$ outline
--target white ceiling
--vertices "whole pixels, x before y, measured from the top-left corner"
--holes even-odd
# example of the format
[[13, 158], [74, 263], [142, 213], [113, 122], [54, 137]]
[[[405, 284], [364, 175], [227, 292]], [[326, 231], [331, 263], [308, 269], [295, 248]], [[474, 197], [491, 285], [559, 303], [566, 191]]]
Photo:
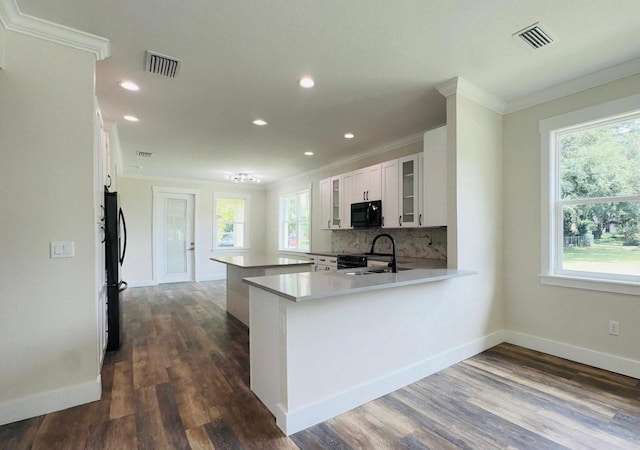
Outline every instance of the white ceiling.
[[[97, 65], [97, 92], [104, 119], [117, 124], [123, 153], [123, 174], [133, 176], [157, 176], [222, 181], [227, 173], [250, 172], [269, 183], [342, 160], [445, 122], [445, 101], [435, 87], [458, 75], [507, 102], [639, 57], [640, 2], [636, 0], [401, 0], [188, 0], [17, 0], [21, 12], [110, 39], [111, 56]], [[175, 80], [144, 72], [145, 50], [151, 50], [183, 60], [181, 71]], [[559, 42], [534, 52], [511, 35], [538, 20]], [[130, 79], [142, 86], [138, 94], [122, 90], [116, 83]], [[317, 86], [307, 91], [296, 85], [302, 75], [313, 75]], [[250, 121], [259, 117], [270, 122], [266, 127], [255, 127]], [[141, 118], [134, 125], [121, 119], [127, 113]], [[154, 152], [152, 160], [136, 156], [137, 151]], [[351, 130], [357, 138], [347, 141], [342, 135]], [[316, 154], [311, 158], [302, 154], [309, 150]]]

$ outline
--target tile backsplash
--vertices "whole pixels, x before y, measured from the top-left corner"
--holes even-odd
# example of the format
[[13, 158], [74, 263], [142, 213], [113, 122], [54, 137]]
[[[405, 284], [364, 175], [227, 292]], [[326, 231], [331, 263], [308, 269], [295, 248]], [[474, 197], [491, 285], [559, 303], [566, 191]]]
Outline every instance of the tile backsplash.
[[[410, 228], [386, 229], [374, 228], [342, 230], [332, 230], [332, 251], [340, 253], [360, 253], [369, 252], [373, 240], [378, 234], [388, 233], [396, 240], [398, 257], [399, 256], [447, 260], [447, 230], [445, 226], [440, 228]], [[380, 239], [376, 244], [376, 252], [391, 252], [391, 242], [387, 239]]]

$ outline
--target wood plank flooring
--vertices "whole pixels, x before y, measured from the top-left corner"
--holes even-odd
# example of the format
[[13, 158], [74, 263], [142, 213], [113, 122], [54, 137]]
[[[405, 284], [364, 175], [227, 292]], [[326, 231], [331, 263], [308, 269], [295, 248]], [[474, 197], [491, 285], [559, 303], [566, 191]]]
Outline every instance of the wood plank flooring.
[[393, 393], [287, 438], [279, 431], [272, 416], [249, 389], [248, 329], [224, 311], [224, 282], [174, 284], [126, 290], [123, 303], [125, 339], [121, 350], [107, 355], [102, 373], [103, 397], [100, 401], [0, 427], [0, 449], [429, 449], [636, 449], [640, 449], [640, 381], [504, 343]]

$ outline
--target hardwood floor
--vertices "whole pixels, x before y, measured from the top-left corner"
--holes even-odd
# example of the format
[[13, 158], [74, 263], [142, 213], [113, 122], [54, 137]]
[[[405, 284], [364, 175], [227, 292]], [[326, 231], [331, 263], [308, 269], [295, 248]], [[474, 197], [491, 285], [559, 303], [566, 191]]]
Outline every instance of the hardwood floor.
[[459, 448], [492, 449], [506, 448], [531, 449], [564, 448], [579, 449], [640, 449], [640, 381], [504, 343], [400, 390], [287, 438], [279, 431], [272, 416], [249, 390], [248, 329], [224, 311], [224, 282], [213, 282], [128, 289], [123, 300], [125, 340], [121, 350], [107, 355], [102, 373], [103, 397], [100, 401], [0, 427], [0, 449], [243, 449], [446, 449]]

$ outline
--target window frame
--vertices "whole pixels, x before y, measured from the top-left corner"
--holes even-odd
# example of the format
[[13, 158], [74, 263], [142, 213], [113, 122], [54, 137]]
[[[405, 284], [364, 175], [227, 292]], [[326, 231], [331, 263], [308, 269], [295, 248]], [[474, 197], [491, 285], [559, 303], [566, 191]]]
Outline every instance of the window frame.
[[[278, 236], [278, 252], [297, 253], [305, 253], [310, 252], [311, 248], [312, 230], [312, 201], [311, 188], [308, 188], [280, 195], [279, 202], [279, 213]], [[309, 243], [309, 248], [305, 249], [301, 249], [298, 244], [300, 242], [299, 238], [295, 249], [284, 247], [284, 227], [286, 223], [291, 223], [285, 220], [285, 209], [284, 207], [286, 199], [293, 196], [298, 196], [304, 193], [308, 194], [308, 202], [309, 208], [308, 215]], [[299, 230], [299, 224], [302, 222], [299, 220], [300, 214], [298, 214], [298, 220], [296, 220], [297, 228]]]
[[[623, 120], [640, 113], [640, 95], [634, 95], [542, 120], [539, 123], [541, 151], [541, 269], [540, 280], [542, 284], [625, 294], [640, 295], [640, 276], [569, 270], [562, 268], [563, 246], [563, 206], [575, 204], [610, 202], [612, 197], [569, 199], [560, 199], [560, 156], [557, 145], [559, 135], [572, 131], [591, 128], [597, 125]], [[640, 195], [615, 196], [615, 202], [640, 201]]]
[[[250, 202], [250, 195], [241, 193], [215, 192], [213, 196], [213, 216], [212, 239], [212, 252], [223, 252], [227, 253], [232, 252], [246, 252], [251, 250], [250, 243], [250, 226], [249, 222]], [[218, 224], [217, 213], [218, 201], [221, 199], [241, 199], [245, 201], [244, 208], [245, 222], [233, 222], [236, 223], [242, 223], [244, 226], [244, 236], [245, 234], [244, 245], [241, 247], [221, 247], [217, 246], [217, 236]]]

